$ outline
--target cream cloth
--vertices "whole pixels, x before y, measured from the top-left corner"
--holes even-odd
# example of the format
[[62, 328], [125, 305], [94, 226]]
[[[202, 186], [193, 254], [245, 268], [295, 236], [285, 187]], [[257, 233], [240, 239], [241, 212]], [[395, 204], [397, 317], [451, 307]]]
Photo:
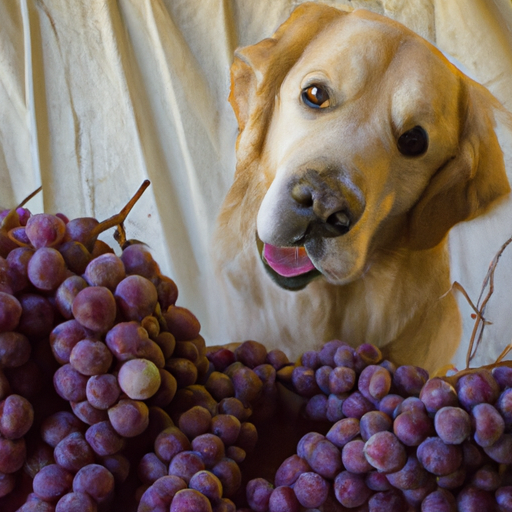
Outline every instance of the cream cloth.
[[[216, 216], [234, 173], [237, 126], [227, 98], [229, 93], [229, 70], [235, 47], [255, 43], [271, 34], [299, 2], [285, 0], [0, 0], [0, 205], [12, 207], [42, 183], [44, 192], [29, 203], [33, 212], [62, 212], [70, 217], [93, 216], [101, 220], [118, 211], [147, 177], [153, 182], [126, 221], [128, 236], [149, 243], [164, 272], [176, 280], [180, 290], [179, 304], [191, 309], [202, 322], [202, 333], [210, 344], [241, 340], [227, 340], [223, 328], [229, 320], [229, 310], [224, 312], [211, 265], [209, 250]], [[509, 0], [357, 0], [325, 2], [346, 9], [365, 7], [400, 21], [455, 58], [475, 78], [486, 86], [508, 107], [512, 109], [512, 5]], [[457, 228], [452, 235], [453, 274], [475, 298], [492, 255], [512, 233], [512, 198], [487, 218]], [[498, 278], [501, 296], [495, 300], [500, 318], [493, 318], [483, 362], [490, 362], [512, 338], [512, 256], [504, 258]], [[512, 148], [512, 140], [505, 141], [506, 150]], [[472, 324], [466, 323], [465, 341]], [[110, 232], [103, 238], [113, 244]], [[458, 364], [465, 349], [460, 348]]]

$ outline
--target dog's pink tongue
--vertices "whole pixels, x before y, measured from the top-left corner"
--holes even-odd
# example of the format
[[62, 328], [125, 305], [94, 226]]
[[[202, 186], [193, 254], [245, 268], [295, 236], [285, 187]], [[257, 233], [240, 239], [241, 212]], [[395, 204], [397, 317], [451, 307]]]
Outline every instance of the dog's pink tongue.
[[268, 265], [277, 273], [285, 277], [292, 277], [300, 275], [310, 271], [315, 268], [308, 256], [304, 247], [278, 247], [268, 244], [264, 245], [263, 255]]

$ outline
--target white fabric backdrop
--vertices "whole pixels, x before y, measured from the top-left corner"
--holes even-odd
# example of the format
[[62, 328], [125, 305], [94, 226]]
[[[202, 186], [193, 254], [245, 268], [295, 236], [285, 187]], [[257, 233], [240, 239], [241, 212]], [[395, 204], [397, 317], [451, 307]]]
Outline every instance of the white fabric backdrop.
[[[229, 312], [224, 312], [210, 262], [209, 249], [217, 212], [234, 175], [237, 126], [229, 104], [229, 70], [234, 49], [269, 37], [299, 1], [287, 0], [19, 0], [0, 0], [0, 205], [10, 208], [41, 184], [44, 191], [28, 205], [34, 213], [61, 211], [70, 217], [93, 216], [101, 220], [118, 211], [146, 177], [153, 183], [133, 210], [126, 224], [128, 236], [150, 243], [164, 272], [175, 279], [180, 289], [179, 304], [190, 308], [200, 318], [208, 344], [236, 341], [227, 339], [223, 328], [229, 320]], [[425, 37], [462, 64], [468, 73], [489, 88], [511, 110], [512, 104], [512, 3], [508, 0], [332, 0], [327, 3], [346, 9], [364, 7], [396, 19]], [[452, 235], [453, 275], [475, 299], [491, 258], [512, 232], [512, 199], [505, 202], [488, 217], [457, 228]], [[488, 328], [485, 348], [477, 362], [489, 363], [512, 338], [512, 257], [506, 253], [498, 270], [495, 296], [488, 313], [494, 324]], [[512, 137], [504, 130], [503, 147], [512, 153]], [[455, 362], [461, 367], [466, 348], [462, 345]], [[470, 318], [465, 327], [465, 343], [472, 326]], [[509, 157], [509, 174], [512, 183], [512, 161]], [[465, 319], [471, 313], [463, 304]]]

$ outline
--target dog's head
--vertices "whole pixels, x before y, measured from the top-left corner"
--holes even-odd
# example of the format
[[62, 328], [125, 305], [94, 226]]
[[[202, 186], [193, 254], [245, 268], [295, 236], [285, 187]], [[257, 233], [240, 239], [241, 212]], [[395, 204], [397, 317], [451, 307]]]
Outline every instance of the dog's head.
[[320, 273], [332, 284], [345, 284], [361, 276], [379, 250], [402, 247], [420, 251], [438, 245], [453, 225], [481, 214], [495, 200], [509, 191], [502, 155], [495, 133], [493, 111], [499, 105], [489, 92], [458, 71], [433, 46], [398, 23], [364, 10], [348, 13], [316, 3], [300, 5], [271, 38], [237, 51], [232, 69], [232, 89], [230, 99], [239, 123], [236, 181], [225, 204], [239, 204], [241, 214], [255, 217], [243, 227], [254, 232], [265, 265], [276, 282], [287, 289], [300, 289]]

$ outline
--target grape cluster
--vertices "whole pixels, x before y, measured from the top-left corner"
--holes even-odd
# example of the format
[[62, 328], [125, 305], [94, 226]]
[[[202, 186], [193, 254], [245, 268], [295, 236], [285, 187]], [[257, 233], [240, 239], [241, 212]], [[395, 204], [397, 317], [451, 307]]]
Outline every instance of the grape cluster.
[[429, 377], [425, 370], [414, 366], [396, 366], [383, 358], [375, 346], [365, 344], [355, 349], [342, 341], [334, 340], [325, 344], [321, 350], [305, 352], [297, 365], [283, 372], [283, 381], [307, 400], [303, 414], [318, 420], [327, 420], [332, 425], [326, 433], [309, 432], [297, 444], [296, 453], [287, 458], [277, 470], [273, 483], [260, 477], [247, 484], [247, 500], [251, 510], [258, 512], [295, 512], [310, 508], [326, 510], [349, 510], [392, 512], [419, 510], [423, 512], [480, 511], [512, 511], [512, 368], [506, 365], [465, 371], [452, 378]]
[[[512, 512], [512, 368], [504, 364], [461, 372], [454, 376], [430, 378], [425, 370], [384, 360], [376, 346], [365, 344], [357, 348], [334, 339], [317, 351], [306, 351], [295, 364], [281, 351], [252, 340], [226, 347], [207, 348], [198, 320], [190, 310], [177, 305], [178, 289], [174, 281], [163, 274], [145, 244], [125, 241], [122, 225], [136, 198], [117, 215], [101, 223], [93, 218], [69, 219], [61, 214], [32, 214], [24, 207], [0, 212], [0, 511], [5, 512], [152, 512], [274, 512], [337, 511], [422, 512], [467, 511]], [[119, 255], [97, 235], [115, 225], [122, 243]], [[296, 404], [302, 404], [303, 416], [289, 415]]]

